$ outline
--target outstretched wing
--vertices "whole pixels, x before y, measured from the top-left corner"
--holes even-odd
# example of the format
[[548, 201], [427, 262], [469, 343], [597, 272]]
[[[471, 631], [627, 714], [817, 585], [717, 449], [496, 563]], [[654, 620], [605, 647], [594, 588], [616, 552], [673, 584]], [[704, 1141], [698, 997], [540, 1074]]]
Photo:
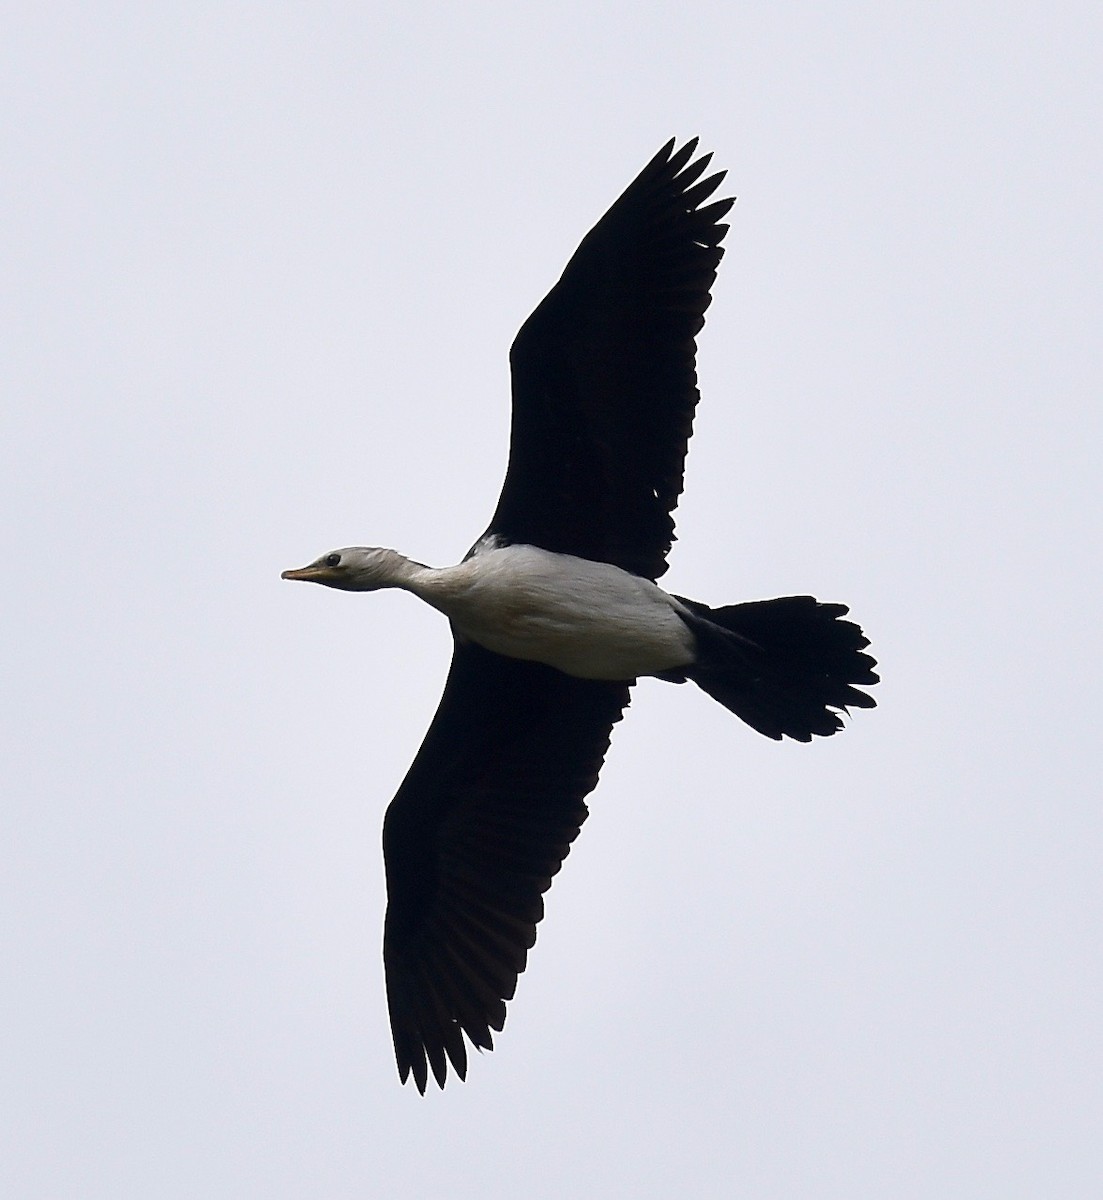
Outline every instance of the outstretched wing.
[[384, 953], [389, 1009], [398, 1068], [403, 1083], [411, 1072], [420, 1091], [425, 1091], [429, 1069], [443, 1088], [449, 1060], [458, 1077], [465, 1078], [467, 1056], [463, 1033], [480, 1049], [492, 1049], [492, 1030], [499, 1031], [543, 914], [543, 897], [587, 814], [583, 798], [595, 787], [612, 728], [629, 699], [629, 684], [576, 679], [544, 665], [505, 658], [470, 643], [457, 643], [443, 698], [421, 748], [386, 815], [383, 838], [388, 892]]
[[698, 144], [695, 138], [675, 153], [673, 140], [665, 145], [581, 243], [558, 282], [520, 330], [511, 351], [513, 398], [510, 457], [505, 483], [488, 533], [555, 551], [608, 562], [652, 580], [662, 574], [674, 534], [673, 512], [682, 488], [684, 461], [698, 393], [695, 366], [695, 337], [703, 322], [728, 226], [718, 223], [734, 202], [729, 198], [701, 206], [723, 180], [723, 171], [698, 182], [712, 155], [689, 162]]

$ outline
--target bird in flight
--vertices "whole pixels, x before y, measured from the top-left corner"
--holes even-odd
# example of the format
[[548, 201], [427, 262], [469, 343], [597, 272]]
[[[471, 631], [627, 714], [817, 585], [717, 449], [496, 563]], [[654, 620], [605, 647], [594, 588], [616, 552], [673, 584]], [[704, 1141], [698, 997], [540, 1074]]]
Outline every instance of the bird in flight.
[[384, 819], [383, 841], [388, 899], [383, 940], [387, 995], [398, 1073], [424, 1093], [430, 1072], [443, 1089], [449, 1069], [466, 1077], [468, 1041], [479, 1050], [491, 1050], [543, 916], [545, 894], [588, 813], [586, 804], [633, 683], [639, 676], [694, 683], [762, 735], [806, 742], [842, 729], [841, 712], [876, 704], [859, 686], [878, 682], [861, 628], [843, 619], [847, 606], [794, 596], [715, 608], [662, 590], [655, 582], [665, 572], [698, 392], [694, 352], [719, 262], [732, 199], [710, 200], [725, 173], [704, 176], [712, 155], [696, 158], [696, 138], [676, 150], [674, 139], [661, 149], [583, 240], [559, 280], [521, 328], [511, 348], [512, 420], [508, 471], [490, 526], [458, 565], [432, 569], [383, 547], [336, 549], [282, 576], [351, 591], [401, 587], [447, 616], [455, 639], [451, 667], [437, 713]]

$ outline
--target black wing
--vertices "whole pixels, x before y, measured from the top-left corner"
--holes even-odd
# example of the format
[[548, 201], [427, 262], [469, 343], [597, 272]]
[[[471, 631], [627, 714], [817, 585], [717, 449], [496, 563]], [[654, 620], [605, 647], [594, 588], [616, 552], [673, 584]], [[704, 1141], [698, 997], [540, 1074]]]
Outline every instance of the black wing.
[[449, 1059], [461, 1080], [467, 1071], [464, 1032], [477, 1048], [492, 1049], [491, 1029], [499, 1031], [543, 914], [543, 897], [587, 814], [583, 798], [595, 787], [612, 728], [629, 699], [629, 684], [577, 679], [540, 664], [504, 658], [471, 643], [457, 643], [443, 698], [420, 751], [387, 812], [383, 837], [388, 893], [384, 948], [389, 1010], [399, 1072], [403, 1083], [411, 1072], [420, 1091], [425, 1092], [429, 1067], [443, 1088]]
[[698, 393], [695, 366], [695, 337], [704, 320], [727, 226], [718, 222], [735, 201], [727, 199], [699, 207], [719, 186], [723, 171], [697, 183], [712, 155], [688, 163], [697, 146], [696, 138], [675, 153], [673, 139], [653, 159], [581, 243], [558, 282], [520, 330], [511, 351], [513, 402], [510, 457], [506, 480], [489, 531], [508, 540], [611, 563], [652, 580], [662, 574], [674, 534], [673, 512], [682, 488], [684, 461]]

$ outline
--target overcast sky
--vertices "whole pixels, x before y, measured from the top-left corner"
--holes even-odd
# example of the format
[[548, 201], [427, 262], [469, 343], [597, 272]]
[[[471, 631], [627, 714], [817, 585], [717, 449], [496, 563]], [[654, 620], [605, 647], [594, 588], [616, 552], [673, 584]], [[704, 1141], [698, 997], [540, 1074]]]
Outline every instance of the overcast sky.
[[[1100, 240], [1100, 9], [1086, 4], [405, 4], [220, 3], [22, 5], [5, 18], [2, 72], [2, 679], [0, 882], [0, 1192], [24, 1200], [448, 1197], [1069, 1198], [1103, 1195], [1099, 554]], [[381, 816], [433, 716], [451, 651], [445, 622], [406, 595], [349, 595], [281, 583], [278, 572], [345, 543], [390, 544], [429, 564], [456, 561], [489, 520], [508, 452], [508, 344], [590, 226], [667, 137], [700, 134], [739, 198], [698, 359], [703, 392], [668, 585], [714, 605], [799, 591], [850, 603], [883, 667], [878, 709], [815, 746], [768, 743], [698, 691], [645, 681], [616, 734], [589, 821], [548, 898], [548, 916], [495, 1053], [473, 1060], [468, 1081], [422, 1099], [395, 1076], [381, 977]]]

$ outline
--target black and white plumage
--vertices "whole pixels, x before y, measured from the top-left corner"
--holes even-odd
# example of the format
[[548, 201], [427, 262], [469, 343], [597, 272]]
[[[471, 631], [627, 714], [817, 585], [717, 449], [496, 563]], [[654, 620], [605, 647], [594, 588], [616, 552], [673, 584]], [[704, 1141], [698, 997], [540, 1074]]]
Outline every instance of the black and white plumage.
[[697, 684], [765, 736], [806, 741], [842, 728], [839, 710], [875, 704], [857, 685], [877, 682], [862, 631], [842, 618], [847, 608], [800, 596], [715, 609], [666, 593], [653, 582], [665, 572], [697, 393], [695, 346], [720, 258], [731, 199], [708, 202], [724, 173], [703, 178], [710, 155], [692, 161], [696, 139], [677, 150], [668, 142], [584, 239], [556, 285], [522, 327], [511, 350], [513, 409], [508, 473], [490, 527], [458, 566], [432, 570], [385, 549], [357, 547], [334, 551], [284, 576], [355, 591], [400, 586], [435, 606], [451, 620], [456, 645], [444, 693], [426, 738], [386, 815], [383, 835], [388, 895], [383, 951], [398, 1072], [424, 1092], [430, 1071], [443, 1088], [449, 1063], [461, 1079], [467, 1072], [466, 1042], [490, 1050], [535, 938], [545, 893], [587, 815], [586, 803], [635, 678], [646, 675]]

